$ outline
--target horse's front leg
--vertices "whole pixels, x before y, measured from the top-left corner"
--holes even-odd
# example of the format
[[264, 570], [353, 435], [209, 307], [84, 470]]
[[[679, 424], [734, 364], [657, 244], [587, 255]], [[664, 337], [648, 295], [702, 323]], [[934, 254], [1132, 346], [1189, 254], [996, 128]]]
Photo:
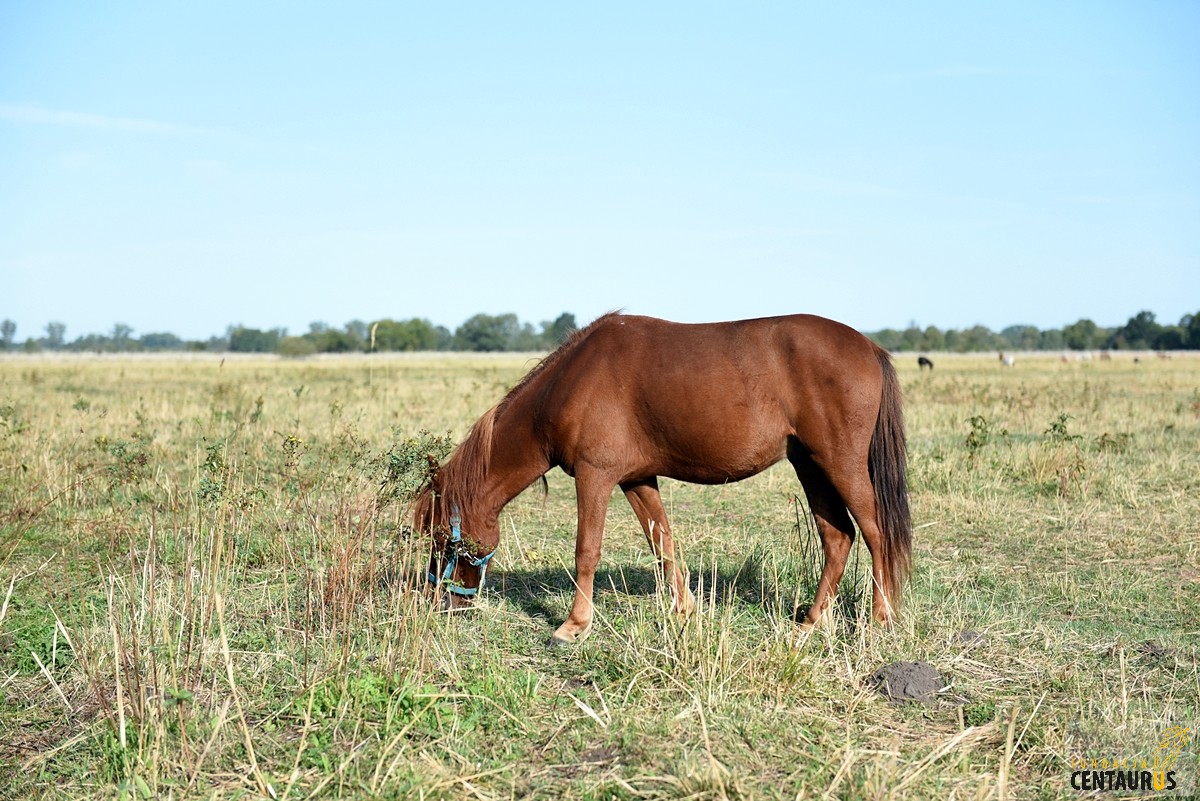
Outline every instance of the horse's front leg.
[[615, 484], [587, 471], [576, 471], [576, 482], [578, 523], [575, 555], [576, 577], [576, 590], [570, 614], [565, 621], [553, 634], [550, 644], [557, 645], [575, 642], [585, 637], [590, 631], [593, 615], [593, 589], [595, 572], [600, 558], [604, 524], [610, 494]]

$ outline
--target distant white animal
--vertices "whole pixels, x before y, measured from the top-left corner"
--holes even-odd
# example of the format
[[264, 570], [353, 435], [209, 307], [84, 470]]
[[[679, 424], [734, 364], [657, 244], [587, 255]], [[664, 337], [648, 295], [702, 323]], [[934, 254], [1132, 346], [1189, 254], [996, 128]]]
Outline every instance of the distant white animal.
[[1003, 352], [999, 352], [999, 359], [1002, 365], [1006, 367], [1012, 367], [1015, 363], [1015, 359], [1013, 356], [1004, 354]]

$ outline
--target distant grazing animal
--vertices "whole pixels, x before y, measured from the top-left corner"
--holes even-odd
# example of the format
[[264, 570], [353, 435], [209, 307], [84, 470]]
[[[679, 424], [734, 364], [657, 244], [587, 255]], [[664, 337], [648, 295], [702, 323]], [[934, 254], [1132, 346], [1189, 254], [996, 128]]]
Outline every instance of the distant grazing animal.
[[923, 369], [927, 368], [932, 370], [934, 366], [933, 362], [928, 358], [924, 356], [919, 356], [918, 361], [919, 369]]
[[1003, 366], [1008, 367], [1012, 367], [1015, 363], [1015, 358], [1010, 355], [1006, 355], [1002, 352], [999, 352], [999, 360]]
[[821, 317], [800, 315], [710, 324], [683, 324], [613, 313], [592, 322], [534, 367], [500, 402], [477, 421], [466, 438], [418, 495], [413, 517], [416, 530], [433, 535], [428, 580], [452, 609], [471, 605], [500, 540], [499, 511], [517, 495], [556, 465], [575, 479], [578, 522], [575, 551], [576, 591], [570, 613], [551, 638], [551, 645], [576, 641], [589, 633], [593, 617], [593, 587], [610, 495], [615, 486], [621, 487], [669, 581], [675, 611], [686, 615], [696, 604], [675, 558], [672, 533], [658, 488], [659, 475], [695, 483], [721, 485], [752, 476], [787, 457], [803, 486], [823, 544], [825, 563], [806, 623], [815, 623], [834, 598], [858, 525], [871, 556], [874, 616], [883, 623], [891, 621], [911, 565], [911, 527], [905, 470], [907, 457], [898, 378], [888, 353], [849, 327]]

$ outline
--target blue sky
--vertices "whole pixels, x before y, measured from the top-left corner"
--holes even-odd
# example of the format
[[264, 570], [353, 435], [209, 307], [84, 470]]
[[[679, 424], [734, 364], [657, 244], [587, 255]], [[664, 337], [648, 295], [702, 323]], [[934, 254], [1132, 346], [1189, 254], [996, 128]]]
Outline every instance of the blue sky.
[[810, 311], [861, 328], [1031, 324], [1050, 329], [1086, 317], [1113, 326], [1146, 308], [1169, 324], [1200, 307], [1200, 3], [1043, 2], [911, 4], [243, 3], [72, 3], [0, 2], [0, 317], [17, 321], [19, 341], [61, 320], [70, 339], [125, 323], [138, 335], [161, 330], [203, 339], [233, 324], [305, 332], [309, 323], [423, 316], [452, 329], [472, 314], [513, 312], [535, 324], [569, 310], [582, 322], [613, 308], [692, 322]]

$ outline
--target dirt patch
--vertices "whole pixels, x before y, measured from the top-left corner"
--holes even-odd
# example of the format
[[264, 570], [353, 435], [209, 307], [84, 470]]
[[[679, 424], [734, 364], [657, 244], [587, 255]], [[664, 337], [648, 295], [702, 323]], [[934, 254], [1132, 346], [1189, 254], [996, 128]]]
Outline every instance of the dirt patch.
[[957, 642], [961, 645], [971, 646], [982, 645], [987, 642], [987, 637], [983, 633], [972, 630], [964, 630], [957, 633], [956, 638]]
[[926, 704], [935, 704], [938, 692], [946, 687], [946, 682], [938, 671], [929, 664], [922, 662], [898, 662], [880, 668], [868, 677], [867, 684], [891, 701], [898, 703], [913, 701]]
[[574, 763], [555, 766], [561, 777], [568, 779], [573, 779], [589, 772], [614, 765], [619, 761], [620, 752], [616, 747], [600, 744], [595, 744], [578, 754], [577, 759]]
[[587, 749], [579, 755], [579, 760], [581, 764], [588, 765], [604, 765], [612, 763], [616, 761], [621, 754], [615, 747], [600, 745], [596, 745]]
[[1138, 645], [1135, 649], [1138, 654], [1151, 660], [1160, 661], [1167, 661], [1174, 660], [1176, 656], [1176, 651], [1172, 648], [1152, 640], [1148, 640]]

